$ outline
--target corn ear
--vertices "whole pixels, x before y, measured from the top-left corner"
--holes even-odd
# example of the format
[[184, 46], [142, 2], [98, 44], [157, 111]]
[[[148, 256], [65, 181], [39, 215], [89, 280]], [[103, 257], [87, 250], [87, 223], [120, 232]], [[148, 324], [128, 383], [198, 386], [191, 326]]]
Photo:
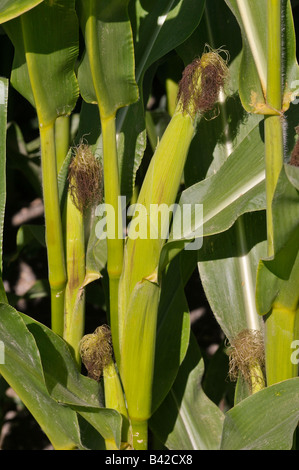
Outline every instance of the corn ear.
[[[119, 368], [125, 392], [133, 436], [134, 449], [145, 449], [147, 444], [146, 424], [151, 414], [152, 385], [154, 366], [156, 326], [160, 292], [160, 287], [157, 283], [157, 270], [161, 249], [168, 235], [170, 210], [175, 202], [190, 144], [194, 134], [198, 117], [213, 107], [226, 77], [226, 68], [225, 63], [216, 52], [208, 52], [185, 69], [179, 88], [178, 103], [173, 116], [155, 152], [147, 172], [137, 201], [136, 210], [130, 225], [124, 253], [124, 264], [119, 287], [119, 341], [121, 354]], [[159, 209], [166, 208], [166, 215], [159, 220]]]

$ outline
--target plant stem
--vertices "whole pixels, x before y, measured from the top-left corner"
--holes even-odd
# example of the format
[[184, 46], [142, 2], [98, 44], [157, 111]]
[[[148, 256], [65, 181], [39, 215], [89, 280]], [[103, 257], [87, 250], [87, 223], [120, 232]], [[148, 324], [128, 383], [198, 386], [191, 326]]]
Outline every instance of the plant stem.
[[[265, 149], [266, 171], [267, 216], [268, 250], [269, 257], [274, 256], [272, 202], [278, 178], [283, 165], [283, 134], [281, 117], [278, 115], [272, 115], [265, 118]], [[281, 55], [281, 0], [268, 0], [268, 8], [267, 12], [268, 16], [268, 51], [267, 92], [267, 103], [269, 107], [273, 109], [273, 114], [279, 113], [282, 105], [282, 99], [281, 82], [282, 78]]]
[[55, 148], [55, 140], [54, 123], [47, 126], [40, 125], [41, 150], [42, 166], [43, 188], [45, 213], [46, 235], [46, 239], [48, 259], [48, 265], [49, 281], [51, 292], [51, 316], [52, 328], [54, 332], [62, 336], [64, 325], [64, 298], [66, 282], [66, 275], [64, 249], [61, 218], [58, 193], [57, 176]]
[[134, 450], [147, 450], [148, 442], [148, 424], [146, 420], [139, 421], [137, 420], [132, 420], [131, 423], [133, 438], [133, 446]]
[[109, 218], [109, 213], [107, 211], [107, 249], [108, 253], [107, 262], [107, 268], [109, 279], [110, 319], [111, 331], [115, 356], [118, 363], [120, 358], [119, 332], [118, 309], [118, 287], [123, 265], [123, 249], [122, 226], [121, 211], [119, 211], [119, 196], [120, 194], [119, 183], [118, 160], [116, 142], [115, 115], [107, 118], [101, 118], [103, 145], [104, 190], [105, 200], [105, 204], [112, 206], [114, 210], [113, 218]]
[[70, 116], [60, 116], [56, 119], [55, 126], [55, 137], [56, 153], [57, 173], [59, 173], [65, 158], [68, 152], [70, 143]]
[[85, 298], [83, 286], [85, 275], [85, 252], [83, 215], [73, 202], [71, 194], [69, 189], [68, 193], [66, 207], [66, 252], [68, 280], [66, 288], [65, 299], [65, 311], [64, 334], [64, 338], [73, 349], [75, 358], [79, 367], [81, 363], [79, 348], [79, 343], [84, 333], [85, 311]]

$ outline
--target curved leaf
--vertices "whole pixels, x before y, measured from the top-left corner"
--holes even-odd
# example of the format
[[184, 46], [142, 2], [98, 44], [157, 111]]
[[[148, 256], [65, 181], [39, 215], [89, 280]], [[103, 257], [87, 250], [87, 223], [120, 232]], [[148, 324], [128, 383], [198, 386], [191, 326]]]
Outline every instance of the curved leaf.
[[291, 450], [293, 442], [293, 435], [298, 423], [299, 417], [299, 378], [294, 378], [268, 387], [253, 395], [247, 398], [227, 412], [224, 424], [221, 450]]
[[0, 23], [3, 23], [12, 19], [35, 7], [36, 5], [40, 4], [43, 0], [0, 0]]
[[172, 450], [216, 450], [220, 448], [222, 429], [224, 419], [224, 415], [221, 411], [205, 394], [201, 386], [201, 382], [204, 372], [204, 363], [195, 339], [192, 335], [187, 354], [179, 370], [178, 375], [172, 388], [160, 407], [152, 417], [150, 421], [150, 426], [153, 432], [166, 447]]
[[128, 0], [124, 1], [117, 0], [97, 2], [93, 0], [84, 0], [79, 3], [79, 16], [88, 52], [86, 52], [79, 68], [78, 75], [81, 93], [85, 101], [92, 103], [98, 103], [102, 116], [111, 116], [120, 108], [135, 102], [138, 98], [138, 89], [135, 81], [134, 58], [133, 40], [130, 23], [127, 12]]
[[[238, 217], [244, 213], [266, 209], [265, 192], [264, 146], [261, 139], [258, 124], [255, 127], [237, 147], [221, 167], [216, 174], [188, 188], [182, 193], [179, 203], [181, 210], [174, 215], [173, 226], [169, 239], [162, 249], [159, 269], [162, 270], [167, 264], [179, 251], [183, 249], [188, 240], [194, 240], [194, 238], [216, 234], [224, 231], [231, 227]], [[186, 231], [181, 238], [172, 236], [181, 232], [181, 215], [184, 205], [191, 207], [191, 224], [188, 232]], [[196, 218], [196, 204], [203, 204], [203, 219]]]
[[202, 249], [198, 252], [199, 260], [198, 267], [202, 283], [209, 303], [218, 322], [227, 338], [231, 341], [243, 330], [248, 328], [258, 330], [262, 329], [262, 322], [256, 311], [255, 300], [256, 276], [257, 269], [260, 258], [266, 253], [266, 235], [265, 212], [261, 212], [245, 214], [237, 221], [231, 229], [220, 234], [205, 238]]
[[34, 338], [27, 328], [22, 316], [9, 305], [0, 304], [0, 338], [4, 345], [5, 359], [4, 364], [0, 364], [0, 371], [5, 379], [15, 391], [37, 421], [56, 449], [70, 449], [81, 446], [76, 413], [68, 407], [60, 405], [52, 398], [51, 398], [45, 385], [42, 365], [40, 355]]
[[36, 105], [40, 123], [44, 126], [54, 122], [58, 116], [70, 114], [76, 103], [78, 96], [78, 87], [74, 69], [75, 63], [78, 53], [79, 32], [74, 0], [67, 0], [62, 4], [57, 0], [45, 0], [44, 2], [15, 20], [5, 24], [5, 28], [15, 47], [15, 54], [11, 79], [12, 84], [32, 105]]
[[65, 404], [76, 411], [98, 431], [105, 439], [113, 439], [119, 447], [120, 444], [121, 428], [122, 419], [117, 411], [104, 408], [102, 392], [101, 388], [97, 382], [82, 375], [78, 371], [77, 365], [66, 342], [51, 330], [45, 326], [24, 315], [22, 315], [28, 329], [34, 337], [40, 354], [44, 375], [46, 385], [51, 397], [59, 403]]

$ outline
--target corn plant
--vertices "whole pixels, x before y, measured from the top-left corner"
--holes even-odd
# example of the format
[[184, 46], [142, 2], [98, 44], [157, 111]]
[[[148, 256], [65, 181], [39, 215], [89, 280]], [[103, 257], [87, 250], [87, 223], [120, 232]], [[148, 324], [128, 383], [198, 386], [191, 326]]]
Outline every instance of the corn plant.
[[[298, 115], [296, 111], [299, 77], [294, 19], [298, 2], [287, 0], [187, 0], [142, 2], [138, 0], [0, 0], [0, 18], [4, 37], [13, 48], [13, 58], [0, 83], [1, 206], [0, 283], [0, 373], [9, 386], [13, 388], [56, 450], [153, 450], [163, 448], [175, 450], [297, 449], [296, 429], [299, 421], [298, 366], [299, 322], [299, 194]], [[9, 141], [21, 152], [21, 170], [34, 190], [41, 190], [44, 208], [44, 224], [22, 224], [16, 236], [16, 253], [6, 252], [4, 213], [9, 189], [5, 167], [14, 158]], [[38, 292], [48, 300], [45, 323], [28, 311], [22, 312], [7, 289], [9, 266], [32, 245], [47, 255], [47, 287]], [[212, 356], [202, 349], [191, 323], [186, 290], [192, 276], [197, 277], [224, 338]], [[32, 107], [37, 123], [39, 164], [33, 167], [32, 142], [28, 143], [17, 125], [9, 120], [9, 103], [13, 92]], [[96, 327], [91, 329], [89, 294], [93, 293], [97, 307]], [[160, 98], [155, 108], [150, 106], [152, 100]], [[161, 83], [162, 95], [157, 94], [157, 83]], [[18, 132], [9, 134], [14, 125]]]

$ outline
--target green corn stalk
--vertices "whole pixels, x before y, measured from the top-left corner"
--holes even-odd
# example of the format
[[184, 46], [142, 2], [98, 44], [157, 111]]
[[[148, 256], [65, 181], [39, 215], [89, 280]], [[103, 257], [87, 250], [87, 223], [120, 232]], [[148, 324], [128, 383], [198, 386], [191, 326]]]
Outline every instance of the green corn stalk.
[[[156, 323], [160, 292], [157, 276], [157, 271], [161, 249], [166, 240], [169, 227], [169, 213], [161, 217], [160, 223], [158, 217], [159, 209], [170, 208], [175, 202], [181, 180], [182, 173], [199, 115], [212, 107], [217, 99], [220, 89], [219, 76], [223, 85], [226, 75], [226, 65], [219, 55], [213, 52], [208, 52], [187, 67], [180, 85], [179, 98], [175, 112], [154, 154], [139, 194], [133, 218], [130, 225], [124, 255], [124, 264], [119, 287], [119, 344], [120, 356], [119, 367], [126, 397], [133, 438], [133, 449], [147, 449], [147, 422], [151, 415], [151, 400], [155, 350]], [[211, 80], [215, 80], [207, 93], [207, 83], [211, 84]], [[137, 225], [141, 231], [136, 238]]]
[[282, 107], [282, 67], [281, 58], [282, 56], [281, 31], [282, 5], [280, 0], [268, 0], [267, 12], [268, 18], [268, 55], [267, 62], [268, 66], [267, 73], [267, 104], [273, 111], [273, 115], [265, 117], [265, 150], [266, 172], [267, 215], [268, 253], [270, 257], [274, 255], [273, 234], [273, 229], [272, 202], [278, 178], [283, 165], [283, 138], [282, 119], [280, 115], [280, 111]]

